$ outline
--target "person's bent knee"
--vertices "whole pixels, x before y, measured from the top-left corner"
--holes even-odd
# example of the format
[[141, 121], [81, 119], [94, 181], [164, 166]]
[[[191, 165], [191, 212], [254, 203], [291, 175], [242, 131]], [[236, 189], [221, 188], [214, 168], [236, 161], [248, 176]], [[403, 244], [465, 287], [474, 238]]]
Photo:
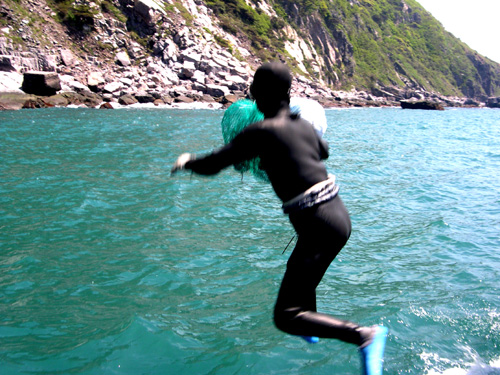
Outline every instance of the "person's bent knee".
[[292, 334], [290, 327], [289, 321], [278, 315], [275, 314], [274, 317], [274, 323], [277, 329], [278, 329], [283, 332], [290, 334]]
[[296, 334], [296, 324], [294, 324], [295, 320], [301, 311], [299, 308], [284, 309], [278, 309], [276, 308], [274, 312], [274, 323], [277, 328], [282, 331], [289, 334]]

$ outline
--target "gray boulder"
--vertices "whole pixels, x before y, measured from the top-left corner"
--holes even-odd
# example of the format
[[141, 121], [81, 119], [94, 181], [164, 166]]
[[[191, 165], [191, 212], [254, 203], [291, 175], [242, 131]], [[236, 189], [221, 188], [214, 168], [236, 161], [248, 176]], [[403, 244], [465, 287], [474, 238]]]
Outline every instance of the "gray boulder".
[[500, 97], [490, 97], [492, 98], [488, 98], [486, 102], [486, 106], [490, 108], [500, 108]]
[[394, 94], [377, 87], [373, 87], [371, 90], [372, 94], [376, 96], [377, 97], [392, 98], [395, 96]]
[[77, 59], [74, 54], [70, 50], [66, 49], [62, 49], [60, 52], [60, 56], [63, 64], [68, 67], [72, 67], [76, 65], [77, 65]]
[[403, 109], [411, 109], [432, 110], [444, 110], [444, 108], [441, 104], [437, 102], [427, 101], [400, 101], [400, 104]]
[[135, 97], [139, 103], [152, 103], [154, 102], [156, 98], [151, 94], [142, 92], [135, 94]]
[[93, 71], [95, 72], [90, 72], [87, 77], [87, 85], [90, 87], [96, 87], [105, 83], [105, 80], [102, 73], [98, 71]]
[[144, 21], [148, 24], [152, 24], [154, 20], [155, 13], [167, 14], [166, 13], [163, 7], [164, 5], [162, 1], [156, 0], [134, 0], [134, 11], [143, 18]]
[[103, 87], [103, 92], [105, 93], [109, 93], [111, 94], [116, 92], [120, 90], [123, 86], [124, 85], [120, 82], [118, 81], [114, 81], [107, 84]]
[[478, 107], [480, 106], [480, 103], [477, 101], [471, 98], [468, 98], [464, 101], [463, 105], [467, 106]]
[[40, 70], [45, 71], [55, 72], [60, 61], [60, 57], [56, 55], [41, 55], [38, 60], [39, 68]]
[[182, 68], [179, 75], [179, 78], [184, 79], [189, 79], [193, 77], [196, 71], [196, 68], [194, 63], [190, 61], [184, 61]]
[[177, 96], [174, 100], [175, 103], [180, 103], [189, 104], [194, 102], [194, 99], [183, 95]]
[[161, 47], [163, 52], [161, 53], [162, 57], [162, 61], [165, 63], [172, 62], [177, 62], [178, 58], [177, 58], [179, 51], [179, 49], [177, 45], [172, 41], [168, 39], [164, 41]]
[[0, 56], [0, 71], [9, 72], [15, 72], [17, 71], [16, 66], [17, 65], [15, 61], [13, 56], [9, 56], [3, 55], [4, 56]]
[[111, 103], [107, 102], [100, 104], [99, 110], [100, 109], [114, 109], [114, 108]]
[[216, 97], [222, 97], [230, 94], [230, 91], [228, 87], [213, 84], [210, 84], [206, 85], [206, 92], [203, 92], [211, 96]]
[[58, 94], [58, 95], [51, 96], [44, 99], [44, 102], [50, 106], [60, 107], [64, 107], [68, 105], [69, 103], [68, 99], [63, 95]]
[[121, 96], [118, 100], [119, 104], [124, 105], [130, 105], [138, 103], [138, 101], [134, 96], [130, 94], [128, 94]]
[[205, 84], [206, 82], [206, 75], [202, 72], [198, 70], [196, 71], [195, 71], [193, 76], [191, 78], [192, 81], [195, 82], [202, 84]]
[[100, 105], [103, 99], [100, 95], [93, 93], [89, 91], [81, 91], [78, 93], [66, 92], [59, 94], [68, 100], [68, 104], [79, 105], [84, 105], [91, 108], [98, 107], [96, 106]]
[[185, 62], [191, 62], [195, 64], [195, 66], [200, 64], [201, 60], [202, 60], [202, 56], [199, 52], [192, 50], [183, 51], [180, 55], [181, 60]]
[[61, 90], [61, 85], [59, 77], [57, 73], [49, 72], [25, 72], [23, 78], [22, 89], [25, 93], [37, 95], [42, 96], [50, 96], [55, 95], [57, 91]]
[[243, 78], [239, 76], [235, 75], [226, 76], [226, 80], [228, 81], [228, 88], [234, 91], [239, 90], [243, 91], [244, 90], [248, 87], [248, 85], [247, 81]]
[[115, 58], [116, 63], [121, 66], [126, 67], [131, 65], [131, 62], [127, 52], [118, 52]]

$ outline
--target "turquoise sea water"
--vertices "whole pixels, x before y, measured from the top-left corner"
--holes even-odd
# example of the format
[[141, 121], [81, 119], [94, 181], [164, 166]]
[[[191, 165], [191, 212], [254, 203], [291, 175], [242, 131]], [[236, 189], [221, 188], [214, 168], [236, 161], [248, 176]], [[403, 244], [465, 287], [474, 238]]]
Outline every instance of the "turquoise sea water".
[[[294, 234], [270, 186], [246, 174], [243, 178], [231, 168], [210, 179], [184, 173], [171, 178], [168, 170], [180, 152], [207, 152], [221, 144], [220, 122], [222, 110], [124, 109], [109, 111], [86, 109], [43, 109], [0, 113], [0, 374], [360, 374], [360, 364], [356, 347], [333, 340], [322, 340], [314, 346], [275, 330], [271, 318], [274, 301], [290, 250], [281, 253]], [[329, 128], [324, 136], [330, 143], [329, 173], [336, 174], [343, 198], [353, 218], [353, 237], [330, 268], [318, 290], [318, 310], [364, 324], [385, 324], [390, 330], [386, 351], [385, 375], [500, 374], [500, 111], [461, 109], [433, 112], [392, 109], [327, 110]]]

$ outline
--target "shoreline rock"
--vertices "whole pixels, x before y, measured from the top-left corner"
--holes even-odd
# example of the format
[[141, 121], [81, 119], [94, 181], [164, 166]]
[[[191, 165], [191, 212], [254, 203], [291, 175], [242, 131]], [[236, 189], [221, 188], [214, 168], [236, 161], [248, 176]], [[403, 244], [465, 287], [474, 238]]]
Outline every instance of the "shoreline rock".
[[[184, 65], [177, 73], [161, 63], [155, 63], [152, 58], [144, 73], [140, 73], [138, 67], [124, 68], [110, 72], [108, 67], [99, 69], [93, 68], [88, 70], [83, 74], [78, 75], [79, 70], [65, 71], [61, 74], [53, 72], [24, 72], [24, 77], [38, 77], [40, 86], [46, 85], [46, 78], [50, 78], [52, 88], [42, 88], [41, 95], [28, 94], [22, 90], [26, 87], [21, 72], [0, 72], [0, 108], [4, 110], [14, 109], [77, 106], [92, 108], [98, 108], [104, 103], [110, 103], [117, 106], [126, 106], [151, 103], [157, 106], [172, 106], [195, 103], [204, 104], [209, 107], [225, 108], [236, 101], [247, 96], [247, 89], [251, 81], [252, 71], [248, 70], [245, 76], [236, 76], [228, 72], [207, 75], [196, 69], [190, 79], [179, 78], [184, 72]], [[385, 87], [374, 89], [370, 92], [352, 90], [348, 91], [335, 91], [319, 86], [299, 76], [294, 82], [292, 88], [292, 96], [308, 97], [317, 101], [325, 108], [399, 107], [408, 102], [431, 102], [443, 107], [486, 107], [497, 108], [500, 104], [500, 98], [490, 98], [487, 105], [467, 98], [443, 97], [433, 93], [411, 91]], [[36, 90], [27, 90], [36, 93], [41, 92]]]
[[444, 110], [444, 108], [441, 103], [423, 100], [419, 101], [401, 101], [400, 104], [402, 109], [411, 109], [430, 110]]
[[490, 99], [489, 97], [486, 103], [486, 106], [489, 108], [500, 108], [500, 97], [491, 97]]
[[21, 88], [25, 93], [40, 96], [50, 96], [54, 95], [61, 90], [61, 86], [59, 77], [57, 73], [51, 72], [38, 72], [30, 71], [23, 74], [23, 82]]

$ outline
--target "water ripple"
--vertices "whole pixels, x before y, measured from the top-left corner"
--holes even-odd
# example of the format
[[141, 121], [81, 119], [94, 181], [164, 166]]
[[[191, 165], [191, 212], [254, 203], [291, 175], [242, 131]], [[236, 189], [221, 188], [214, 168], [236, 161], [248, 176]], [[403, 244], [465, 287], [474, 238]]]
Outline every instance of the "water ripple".
[[[119, 109], [111, 112], [82, 109], [51, 109], [0, 114], [1, 157], [0, 174], [0, 351], [3, 374], [109, 373], [146, 374], [300, 374], [360, 373], [357, 349], [340, 342], [325, 340], [315, 347], [275, 330], [272, 321], [273, 305], [290, 251], [280, 255], [294, 233], [269, 185], [229, 169], [212, 178], [181, 174], [169, 178], [169, 167], [179, 153], [190, 151], [208, 152], [221, 144], [220, 111], [203, 111]], [[461, 369], [477, 375], [482, 362], [494, 374], [499, 342], [500, 214], [500, 152], [499, 111], [458, 110], [435, 113], [389, 109], [327, 110], [329, 129], [325, 136], [330, 145], [329, 171], [337, 175], [342, 197], [352, 216], [353, 232], [349, 242], [328, 271], [317, 292], [319, 310], [366, 324], [384, 323], [390, 328], [385, 374], [440, 374]]]

